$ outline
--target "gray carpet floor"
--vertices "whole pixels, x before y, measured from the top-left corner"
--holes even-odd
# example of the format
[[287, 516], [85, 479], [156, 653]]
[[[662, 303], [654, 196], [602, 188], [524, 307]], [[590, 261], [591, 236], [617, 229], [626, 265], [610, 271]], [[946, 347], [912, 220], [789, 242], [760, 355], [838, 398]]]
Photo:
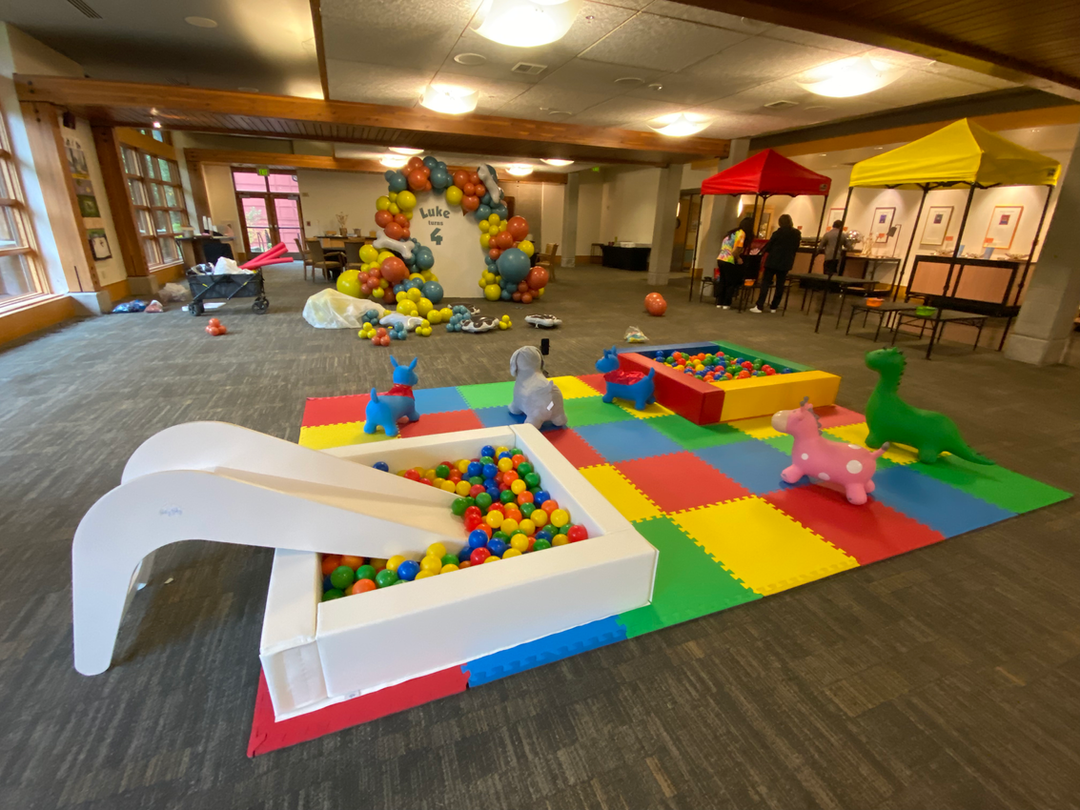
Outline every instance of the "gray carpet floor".
[[[361, 392], [391, 380], [387, 352], [360, 341], [352, 331], [315, 331], [299, 317], [303, 302], [317, 287], [289, 267], [268, 272], [269, 314], [257, 317], [244, 300], [231, 303], [219, 315], [232, 331], [219, 339], [203, 334], [204, 322], [176, 309], [159, 315], [117, 315], [71, 323], [0, 349], [0, 808], [33, 808], [458, 808], [1024, 808], [1080, 807], [1080, 503], [1075, 499], [912, 553], [795, 589], [764, 600], [511, 677], [469, 692], [249, 761], [245, 754], [259, 672], [258, 645], [271, 552], [191, 541], [161, 552], [151, 583], [135, 599], [122, 627], [112, 670], [88, 679], [71, 667], [70, 540], [84, 511], [118, 482], [124, 462], [141, 441], [166, 426], [192, 420], [225, 420], [296, 441], [305, 398]], [[671, 306], [663, 319], [644, 314], [645, 275], [583, 267], [560, 272], [540, 307], [486, 306], [485, 314], [510, 313], [517, 323], [510, 332], [412, 338], [390, 350], [401, 359], [417, 355], [424, 387], [505, 380], [511, 350], [541, 337], [522, 322], [527, 309], [556, 312], [566, 323], [552, 334], [551, 374], [589, 374], [602, 347], [621, 342], [626, 326], [641, 326], [654, 343], [722, 338], [843, 375], [839, 403], [861, 410], [876, 379], [861, 363], [871, 341], [827, 328], [817, 335], [806, 315], [746, 315], [688, 302], [685, 284], [664, 289]], [[1080, 378], [1074, 350], [1070, 365], [1037, 369], [1009, 362], [1001, 354], [945, 343], [927, 363], [913, 350], [903, 390], [909, 402], [953, 414], [971, 445], [1013, 470], [1074, 492], [1080, 491]]]

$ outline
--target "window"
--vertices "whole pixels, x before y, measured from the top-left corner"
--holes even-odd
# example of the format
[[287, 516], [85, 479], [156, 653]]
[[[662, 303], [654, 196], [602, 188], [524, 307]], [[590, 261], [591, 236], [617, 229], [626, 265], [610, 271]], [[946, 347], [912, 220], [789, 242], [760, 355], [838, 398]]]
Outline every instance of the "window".
[[49, 292], [36, 250], [29, 221], [2, 118], [0, 118], [0, 310], [25, 301], [31, 297]]
[[181, 260], [176, 238], [189, 223], [177, 162], [124, 145], [122, 149], [122, 159], [135, 221], [147, 262], [151, 268], [174, 263]]
[[243, 215], [243, 228], [248, 253], [261, 253], [280, 242], [284, 242], [290, 252], [297, 250], [304, 237], [297, 175], [289, 171], [270, 170], [264, 175], [250, 169], [234, 168], [232, 174], [239, 209]]

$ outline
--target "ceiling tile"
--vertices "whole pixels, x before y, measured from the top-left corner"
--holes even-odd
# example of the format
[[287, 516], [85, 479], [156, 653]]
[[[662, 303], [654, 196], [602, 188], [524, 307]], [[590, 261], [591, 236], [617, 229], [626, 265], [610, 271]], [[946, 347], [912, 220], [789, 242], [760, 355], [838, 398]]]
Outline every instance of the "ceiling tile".
[[683, 111], [686, 106], [621, 96], [600, 103], [575, 116], [565, 119], [569, 122], [591, 126], [601, 126], [621, 128], [628, 128], [632, 125], [640, 124], [658, 117]]
[[923, 69], [930, 65], [935, 64], [933, 60], [910, 54], [886, 48], [872, 48], [860, 55], [879, 61], [888, 63], [898, 67]]
[[330, 97], [337, 100], [412, 107], [416, 105], [424, 89], [430, 81], [432, 74], [426, 71], [406, 70], [395, 67], [332, 59], [326, 59]]
[[[410, 0], [406, 3], [395, 4], [392, 9], [378, 8], [379, 4], [359, 2], [355, 0], [321, 0], [320, 6], [323, 16], [335, 17], [365, 24], [373, 30], [428, 31], [459, 24], [458, 32], [467, 25], [480, 5], [482, 0]], [[373, 43], [369, 40], [357, 43], [358, 50]]]
[[868, 50], [867, 45], [811, 32], [778, 26], [769, 30], [764, 36], [783, 41], [799, 44], [850, 55]]
[[876, 103], [891, 107], [908, 106], [948, 98], [958, 97], [986, 92], [988, 88], [971, 82], [929, 72], [908, 69], [901, 77], [891, 84], [868, 95]]
[[650, 89], [647, 84], [638, 86], [631, 90], [626, 94], [633, 97], [687, 105], [700, 104], [730, 93], [730, 88], [715, 82], [683, 72], [664, 74], [650, 83], [661, 84], [661, 89]]
[[694, 23], [643, 13], [632, 18], [602, 40], [581, 54], [583, 58], [610, 63], [669, 71], [680, 70], [742, 40], [746, 39], [748, 35]]
[[477, 112], [488, 114], [493, 114], [505, 104], [531, 88], [531, 84], [516, 81], [502, 80], [482, 79], [469, 75], [445, 70], [440, 72], [431, 80], [434, 82], [471, 88], [480, 91], [480, 97], [478, 103]]
[[776, 26], [747, 18], [669, 0], [653, 0], [645, 9], [648, 13], [706, 24], [752, 35], [761, 33]]
[[[333, 17], [323, 14], [323, 20], [325, 57], [329, 59], [377, 64], [389, 67], [435, 71], [442, 65], [447, 52], [454, 42], [454, 36], [439, 30], [428, 31], [412, 35], [403, 30], [388, 29], [373, 32], [370, 25], [343, 18]], [[415, 47], [411, 44], [417, 37], [423, 43], [422, 47]]]
[[721, 88], [720, 96], [738, 92], [762, 83], [797, 74], [837, 59], [839, 54], [817, 48], [778, 41], [761, 36], [743, 40], [681, 72], [701, 79]]
[[921, 69], [925, 72], [958, 79], [982, 86], [988, 89], [1005, 89], [1019, 86], [1014, 82], [940, 62], [931, 62]]
[[629, 88], [614, 84], [617, 79], [627, 77], [641, 78], [646, 83], [651, 82], [664, 75], [662, 71], [637, 68], [592, 61], [585, 59], [573, 59], [549, 75], [543, 77], [541, 83], [545, 85], [557, 86], [599, 93], [609, 96], [625, 94]]
[[652, 0], [604, 0], [604, 2], [613, 6], [636, 10], [641, 10], [648, 6]]
[[611, 95], [571, 89], [565, 87], [549, 85], [545, 82], [530, 88], [504, 105], [500, 114], [512, 117], [522, 117], [537, 120], [563, 120], [551, 118], [548, 113], [552, 110], [564, 110], [576, 114], [607, 100]]

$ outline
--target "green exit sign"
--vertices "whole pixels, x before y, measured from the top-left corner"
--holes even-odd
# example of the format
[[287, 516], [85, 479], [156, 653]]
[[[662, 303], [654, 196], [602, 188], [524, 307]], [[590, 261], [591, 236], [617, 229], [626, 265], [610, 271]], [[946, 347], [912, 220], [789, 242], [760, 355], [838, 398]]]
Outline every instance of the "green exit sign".
[[268, 168], [264, 167], [259, 167], [261, 168], [257, 168], [257, 174], [260, 176], [268, 176], [270, 172]]

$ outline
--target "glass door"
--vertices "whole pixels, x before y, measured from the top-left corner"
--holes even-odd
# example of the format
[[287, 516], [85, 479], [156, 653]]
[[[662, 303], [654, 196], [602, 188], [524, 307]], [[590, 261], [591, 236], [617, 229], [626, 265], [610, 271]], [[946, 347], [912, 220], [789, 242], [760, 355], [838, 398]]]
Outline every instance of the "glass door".
[[252, 196], [242, 195], [240, 200], [242, 208], [245, 239], [249, 254], [256, 254], [264, 252], [275, 244], [273, 240], [268, 199], [264, 196]]
[[281, 241], [285, 244], [288, 252], [294, 256], [298, 255], [297, 241], [304, 238], [297, 176], [287, 171], [271, 172], [268, 176], [249, 169], [234, 169], [232, 174], [238, 205], [241, 211], [247, 252], [252, 255], [262, 253]]

